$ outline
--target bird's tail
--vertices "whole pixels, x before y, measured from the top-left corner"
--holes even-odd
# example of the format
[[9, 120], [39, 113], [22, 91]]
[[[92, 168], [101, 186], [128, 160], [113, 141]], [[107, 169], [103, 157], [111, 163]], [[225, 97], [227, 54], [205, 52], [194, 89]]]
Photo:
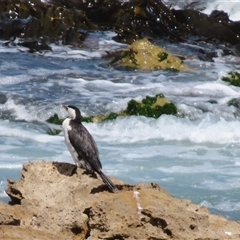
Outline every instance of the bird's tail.
[[114, 192], [118, 190], [117, 188], [109, 178], [101, 171], [100, 170], [99, 175], [103, 181], [108, 187], [112, 192]]

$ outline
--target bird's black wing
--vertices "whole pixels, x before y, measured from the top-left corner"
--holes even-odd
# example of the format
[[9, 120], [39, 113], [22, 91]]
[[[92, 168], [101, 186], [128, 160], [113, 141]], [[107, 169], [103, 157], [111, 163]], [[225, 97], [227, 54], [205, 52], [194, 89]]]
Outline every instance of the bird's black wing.
[[70, 142], [76, 151], [83, 160], [88, 162], [94, 171], [98, 172], [100, 171], [102, 167], [101, 163], [99, 159], [99, 155], [97, 146], [93, 138], [86, 128], [81, 124], [73, 122], [70, 123], [71, 129], [68, 133]]

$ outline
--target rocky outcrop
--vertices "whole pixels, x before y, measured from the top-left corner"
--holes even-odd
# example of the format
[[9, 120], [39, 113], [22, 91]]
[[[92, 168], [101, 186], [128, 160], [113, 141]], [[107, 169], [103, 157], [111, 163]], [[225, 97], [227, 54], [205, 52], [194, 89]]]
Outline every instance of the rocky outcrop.
[[[230, 21], [227, 12], [215, 10], [209, 15], [205, 14], [193, 9], [174, 10], [169, 8], [162, 0], [130, 0], [132, 1], [90, 0], [79, 1], [73, 0], [50, 0], [46, 1], [36, 0], [10, 0], [6, 1], [0, 1], [0, 39], [9, 41], [4, 44], [13, 46], [18, 45], [28, 48], [30, 52], [41, 51], [51, 51], [51, 47], [48, 42], [60, 43], [76, 47], [89, 46], [89, 42], [85, 44], [88, 33], [94, 31], [111, 30], [117, 34], [112, 38], [116, 41], [130, 44], [143, 37], [148, 37], [151, 39], [164, 39], [171, 42], [187, 42], [195, 45], [195, 49], [201, 42], [205, 42], [214, 46], [217, 42], [223, 43], [218, 46], [219, 47], [225, 43], [232, 45], [238, 45], [240, 42], [240, 21]], [[234, 48], [227, 52], [233, 54]], [[206, 48], [206, 44], [203, 44], [203, 48]], [[204, 59], [210, 59], [206, 55]], [[13, 43], [16, 37], [17, 41]]]
[[126, 49], [115, 52], [114, 56], [110, 64], [110, 65], [119, 67], [123, 67], [131, 69], [140, 69], [145, 71], [156, 70], [162, 70], [183, 71], [187, 71], [191, 70], [184, 65], [182, 60], [166, 51], [165, 49], [151, 43], [148, 39], [144, 38], [145, 39], [137, 40], [126, 48]]
[[230, 221], [220, 216], [210, 214], [206, 208], [193, 204], [187, 200], [180, 200], [173, 197], [156, 184], [139, 184], [132, 186], [114, 179], [112, 179], [120, 191], [111, 194], [101, 180], [68, 163], [48, 162], [43, 161], [23, 164], [22, 175], [19, 181], [9, 181], [9, 186], [6, 191], [11, 199], [10, 204], [0, 203], [0, 239], [60, 239], [109, 239], [210, 239], [240, 239], [240, 226], [238, 222]]

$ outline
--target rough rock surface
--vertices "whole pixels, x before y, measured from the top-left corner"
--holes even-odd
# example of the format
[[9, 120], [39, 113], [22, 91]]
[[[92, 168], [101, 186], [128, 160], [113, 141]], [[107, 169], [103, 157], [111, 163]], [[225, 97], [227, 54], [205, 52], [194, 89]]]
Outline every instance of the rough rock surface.
[[180, 200], [173, 197], [156, 184], [139, 184], [132, 186], [114, 179], [112, 180], [120, 190], [115, 193], [110, 193], [100, 179], [95, 178], [84, 171], [69, 163], [47, 162], [43, 161], [27, 163], [23, 165], [21, 180], [14, 182], [9, 180], [9, 186], [6, 192], [11, 198], [11, 204], [0, 203], [0, 239], [22, 240], [41, 239], [72, 239], [76, 240], [85, 239], [188, 239], [240, 239], [240, 223], [228, 220], [220, 216], [210, 214], [206, 208], [193, 204], [187, 200]]

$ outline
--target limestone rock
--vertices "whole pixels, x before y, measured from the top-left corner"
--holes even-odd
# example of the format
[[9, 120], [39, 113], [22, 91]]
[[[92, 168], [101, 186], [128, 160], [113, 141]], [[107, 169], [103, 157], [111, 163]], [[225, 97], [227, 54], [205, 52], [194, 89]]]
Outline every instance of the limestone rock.
[[97, 178], [91, 175], [69, 163], [49, 162], [42, 161], [23, 164], [22, 176], [19, 181], [9, 181], [7, 192], [11, 199], [10, 204], [0, 203], [0, 239], [16, 239], [20, 240], [33, 239], [63, 239], [67, 240], [94, 239], [205, 239], [240, 239], [240, 226], [239, 222], [230, 221], [220, 216], [210, 214], [206, 208], [193, 204], [187, 200], [180, 200], [173, 197], [156, 184], [138, 184], [134, 186], [129, 185], [115, 179], [112, 179], [120, 191], [114, 193], [109, 192], [106, 186]]

